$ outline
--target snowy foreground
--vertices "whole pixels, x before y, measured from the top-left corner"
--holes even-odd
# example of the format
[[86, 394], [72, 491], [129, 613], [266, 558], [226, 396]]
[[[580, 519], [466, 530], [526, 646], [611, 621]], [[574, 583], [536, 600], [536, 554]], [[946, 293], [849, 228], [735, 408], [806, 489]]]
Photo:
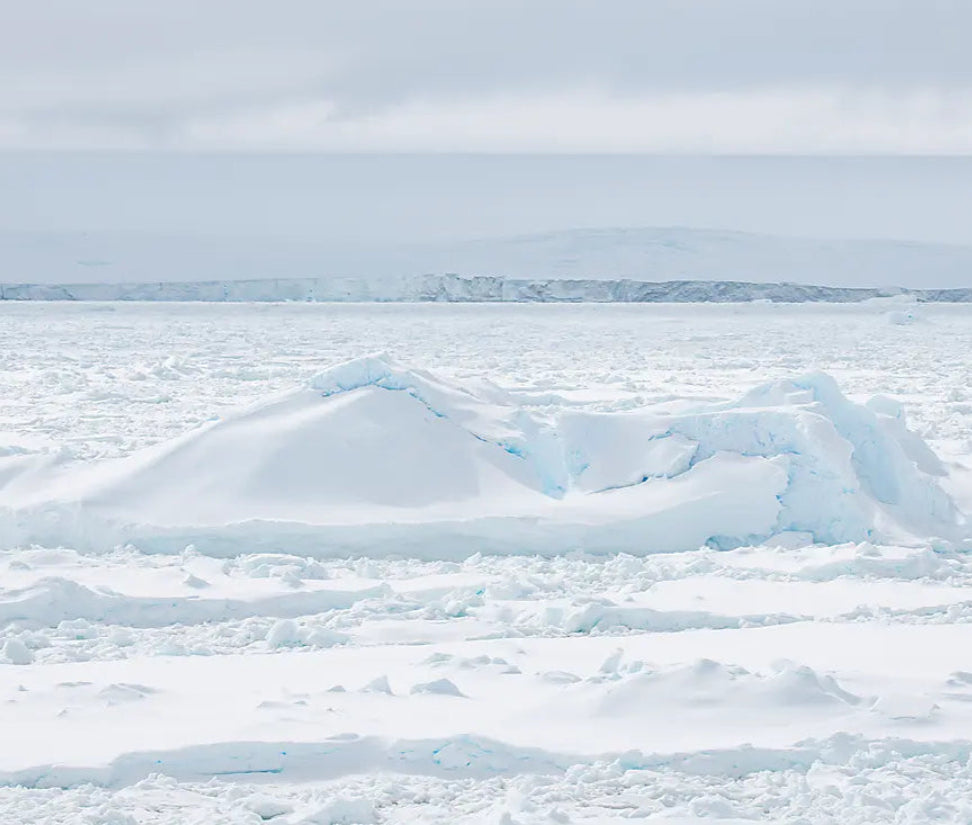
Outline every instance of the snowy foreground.
[[855, 306], [662, 306], [0, 305], [0, 821], [15, 823], [515, 823], [968, 822], [972, 817], [972, 563], [970, 555], [972, 308], [871, 303]]

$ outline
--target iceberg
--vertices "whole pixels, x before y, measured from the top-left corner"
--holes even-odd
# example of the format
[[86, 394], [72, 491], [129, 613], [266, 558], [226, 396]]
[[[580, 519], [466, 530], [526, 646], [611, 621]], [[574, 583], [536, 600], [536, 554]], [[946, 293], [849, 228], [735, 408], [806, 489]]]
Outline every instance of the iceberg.
[[939, 484], [945, 470], [929, 447], [907, 427], [899, 406], [885, 398], [863, 406], [847, 399], [829, 375], [813, 374], [773, 382], [754, 389], [735, 402], [678, 410], [654, 407], [622, 412], [565, 411], [546, 415], [518, 403], [513, 394], [488, 385], [474, 389], [453, 385], [430, 373], [405, 367], [382, 354], [337, 364], [298, 388], [170, 441], [124, 458], [76, 465], [24, 462], [0, 475], [0, 531], [8, 542], [105, 548], [125, 543], [169, 553], [191, 543], [210, 555], [236, 555], [244, 550], [284, 550], [319, 557], [347, 555], [403, 555], [431, 559], [465, 558], [475, 553], [646, 553], [689, 550], [705, 545], [728, 548], [800, 536], [815, 542], [891, 541], [908, 545], [930, 535], [957, 541], [966, 535], [965, 519]]

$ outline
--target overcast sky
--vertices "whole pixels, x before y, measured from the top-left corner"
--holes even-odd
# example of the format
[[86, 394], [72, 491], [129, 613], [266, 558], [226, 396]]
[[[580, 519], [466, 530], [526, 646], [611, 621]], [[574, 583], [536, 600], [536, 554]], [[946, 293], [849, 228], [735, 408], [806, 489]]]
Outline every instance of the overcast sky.
[[307, 151], [450, 151], [822, 153], [967, 153], [972, 151], [972, 2], [961, 0], [446, 0], [164, 0], [0, 0], [0, 148]]
[[150, 233], [175, 239], [231, 237], [288, 239], [327, 244], [431, 242], [597, 226], [687, 226], [815, 237], [866, 237], [972, 244], [972, 0], [244, 0], [0, 0], [0, 232], [19, 234], [29, 252], [35, 233], [47, 234], [49, 246], [63, 233]]

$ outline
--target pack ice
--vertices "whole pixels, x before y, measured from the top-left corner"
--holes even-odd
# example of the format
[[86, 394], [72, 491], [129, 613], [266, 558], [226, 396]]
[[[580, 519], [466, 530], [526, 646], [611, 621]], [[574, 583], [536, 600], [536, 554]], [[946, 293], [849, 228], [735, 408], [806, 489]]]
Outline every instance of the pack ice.
[[76, 466], [52, 458], [42, 462], [16, 455], [0, 458], [0, 493], [5, 504], [1, 524], [7, 543], [102, 547], [131, 541], [148, 550], [177, 550], [191, 542], [208, 554], [236, 556], [243, 541], [251, 549], [283, 547], [310, 555], [406, 555], [428, 559], [467, 557], [476, 552], [553, 554], [568, 551], [647, 553], [767, 543], [835, 543], [874, 540], [912, 544], [931, 536], [957, 540], [966, 534], [965, 521], [939, 483], [944, 468], [922, 438], [908, 430], [898, 405], [880, 396], [863, 405], [850, 402], [827, 374], [811, 374], [760, 386], [730, 404], [655, 406], [624, 412], [561, 411], [553, 416], [484, 380], [474, 387], [454, 386], [425, 371], [405, 368], [384, 355], [352, 360], [322, 372], [303, 387], [126, 458]]

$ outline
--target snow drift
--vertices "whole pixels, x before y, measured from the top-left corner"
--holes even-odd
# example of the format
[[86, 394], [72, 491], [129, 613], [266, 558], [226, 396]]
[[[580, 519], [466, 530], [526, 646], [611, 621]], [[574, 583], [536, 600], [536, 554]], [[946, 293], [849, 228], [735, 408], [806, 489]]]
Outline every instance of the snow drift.
[[104, 547], [131, 541], [146, 549], [174, 549], [192, 541], [209, 553], [231, 555], [258, 547], [322, 556], [355, 553], [447, 558], [482, 552], [506, 553], [583, 551], [644, 553], [778, 541], [842, 542], [876, 539], [906, 542], [929, 536], [964, 536], [964, 519], [937, 483], [944, 470], [928, 446], [906, 427], [899, 406], [884, 398], [861, 407], [844, 397], [831, 377], [819, 374], [775, 382], [753, 390], [737, 402], [677, 412], [651, 408], [621, 413], [570, 412], [546, 417], [517, 404], [510, 395], [488, 384], [475, 391], [451, 385], [426, 372], [406, 369], [380, 355], [343, 363], [316, 376], [307, 386], [128, 458], [72, 467], [18, 460], [15, 469], [0, 468], [0, 496], [6, 505], [0, 525], [8, 542]]

